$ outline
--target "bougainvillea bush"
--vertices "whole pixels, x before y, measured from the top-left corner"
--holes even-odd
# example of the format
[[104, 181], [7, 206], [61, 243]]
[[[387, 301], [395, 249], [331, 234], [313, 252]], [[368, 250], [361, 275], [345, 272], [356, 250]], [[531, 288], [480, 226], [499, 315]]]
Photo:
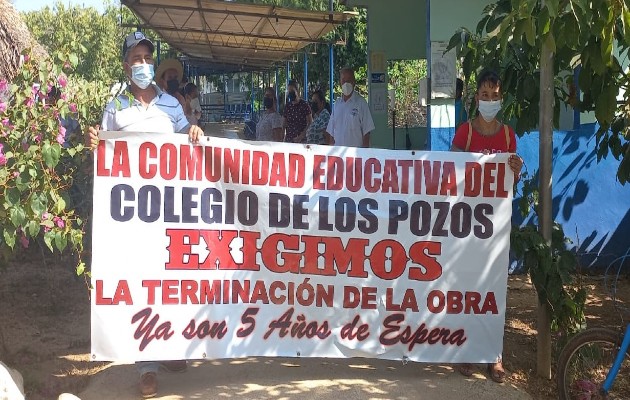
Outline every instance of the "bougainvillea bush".
[[78, 255], [77, 274], [85, 273], [85, 266], [81, 258], [86, 217], [91, 207], [91, 193], [88, 189], [89, 184], [91, 163], [89, 151], [84, 148], [82, 131], [99, 121], [108, 93], [105, 82], [88, 82], [73, 77], [72, 72], [79, 61], [75, 55], [58, 53], [46, 59], [34, 59], [25, 53], [21, 67], [12, 81], [0, 80], [0, 262], [5, 262], [21, 250], [42, 242], [52, 252], [70, 251]]

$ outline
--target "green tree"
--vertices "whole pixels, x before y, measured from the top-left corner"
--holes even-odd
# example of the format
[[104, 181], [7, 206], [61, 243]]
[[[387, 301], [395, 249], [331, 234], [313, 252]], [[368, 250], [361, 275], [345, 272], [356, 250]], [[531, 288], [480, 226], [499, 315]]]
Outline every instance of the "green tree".
[[[88, 82], [74, 74], [73, 70], [79, 63], [76, 55], [63, 52], [55, 52], [48, 58], [35, 60], [27, 53], [23, 64], [12, 82], [0, 80], [0, 261], [6, 260], [22, 248], [27, 248], [35, 241], [41, 241], [52, 251], [62, 252], [69, 248], [78, 256], [77, 273], [82, 274], [86, 269], [81, 259], [85, 214], [81, 215], [79, 204], [86, 193], [76, 195], [74, 183], [79, 178], [90, 175], [85, 169], [87, 153], [83, 151], [83, 138], [80, 127], [95, 124], [100, 116], [108, 94], [107, 87], [102, 83]], [[58, 88], [59, 94], [54, 98], [52, 87]], [[72, 120], [78, 124], [68, 124]]]
[[[475, 32], [463, 30], [452, 36], [450, 47], [456, 47], [463, 60], [464, 73], [468, 81], [478, 65], [490, 66], [502, 72], [503, 90], [506, 94], [504, 116], [515, 121], [517, 133], [522, 134], [540, 124], [541, 136], [541, 184], [540, 195], [542, 206], [536, 209], [541, 221], [540, 231], [520, 228], [520, 250], [530, 262], [530, 273], [541, 303], [551, 315], [551, 321], [566, 329], [578, 322], [583, 312], [584, 296], [582, 291], [566, 291], [570, 281], [571, 263], [563, 262], [554, 249], [558, 248], [548, 223], [551, 218], [550, 166], [551, 158], [550, 133], [552, 122], [557, 128], [558, 112], [561, 104], [573, 107], [583, 112], [594, 112], [599, 128], [596, 134], [599, 160], [611, 153], [620, 162], [616, 178], [623, 184], [630, 180], [630, 144], [629, 140], [630, 114], [629, 77], [626, 73], [628, 52], [630, 48], [630, 5], [624, 0], [500, 0], [486, 8]], [[545, 312], [541, 313], [538, 346], [538, 374], [550, 377], [550, 342]], [[578, 81], [573, 81], [576, 69], [579, 73]], [[583, 94], [578, 96], [578, 86]]]
[[120, 8], [108, 1], [103, 14], [92, 7], [85, 8], [77, 5], [67, 6], [58, 1], [53, 8], [46, 7], [40, 10], [24, 13], [23, 18], [34, 37], [41, 44], [51, 53], [58, 51], [66, 51], [76, 54], [81, 61], [77, 66], [76, 74], [89, 81], [98, 81], [110, 83], [123, 79], [120, 54], [124, 33], [119, 24], [120, 18]]
[[[503, 79], [505, 117], [515, 121], [516, 132], [521, 135], [537, 126], [539, 119], [540, 60], [542, 56], [542, 43], [547, 42], [553, 54], [555, 110], [554, 120], [557, 124], [560, 105], [566, 105], [584, 112], [593, 112], [600, 126], [597, 132], [598, 160], [611, 154], [620, 161], [617, 178], [622, 185], [630, 180], [630, 91], [630, 75], [626, 74], [628, 53], [630, 46], [630, 2], [622, 0], [519, 0], [500, 0], [485, 9], [482, 18], [474, 32], [463, 29], [452, 37], [450, 47], [456, 47], [463, 60], [464, 75], [469, 82], [478, 66], [489, 66], [501, 72]], [[574, 72], [577, 68], [579, 72], [578, 82], [574, 82]], [[582, 97], [576, 96], [578, 86]]]

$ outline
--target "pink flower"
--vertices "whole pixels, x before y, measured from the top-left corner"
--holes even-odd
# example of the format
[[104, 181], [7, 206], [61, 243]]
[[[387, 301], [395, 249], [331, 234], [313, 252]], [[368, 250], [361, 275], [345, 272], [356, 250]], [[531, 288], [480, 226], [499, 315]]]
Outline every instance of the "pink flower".
[[41, 217], [42, 220], [47, 220], [49, 218], [50, 214], [48, 212], [44, 212]]
[[7, 104], [4, 102], [0, 102], [0, 113], [4, 113], [5, 112], [7, 108]]
[[74, 113], [75, 111], [76, 113], [78, 109], [76, 104], [75, 103], [71, 103], [70, 105], [69, 103], [69, 110]]
[[60, 95], [60, 99], [65, 100], [63, 101], [67, 100], [67, 95], [65, 93], [61, 93]]
[[62, 126], [59, 127], [59, 132], [56, 138], [56, 139], [58, 143], [63, 145], [65, 142], [65, 140], [66, 128]]
[[55, 223], [59, 228], [63, 228], [65, 227], [65, 223], [64, 222], [60, 217], [56, 216], [53, 219], [53, 223]]
[[25, 102], [25, 106], [28, 108], [31, 108], [32, 107], [34, 103], [34, 99], [29, 97]]
[[29, 241], [27, 237], [23, 235], [20, 237], [20, 241], [21, 245], [25, 248], [28, 248], [29, 244]]
[[62, 88], [66, 87], [67, 83], [67, 78], [66, 76], [62, 74], [63, 75], [59, 75], [59, 78], [58, 76], [57, 80], [59, 84]]
[[2, 79], [1, 81], [0, 79], [0, 92], [3, 92], [7, 90], [8, 88], [8, 83], [6, 79]]
[[14, 171], [13, 173], [13, 177], [15, 178], [19, 177], [20, 173], [18, 171]]
[[38, 134], [34, 136], [34, 140], [36, 143], [40, 143], [42, 138], [41, 134]]
[[44, 226], [44, 232], [48, 232], [52, 229], [50, 227], [46, 226]]
[[40, 85], [38, 84], [34, 84], [32, 87], [32, 91], [33, 97], [37, 96], [40, 91]]
[[[10, 130], [14, 129], [14, 125], [12, 124], [8, 118], [3, 118], [1, 122], [3, 126], [7, 127]], [[5, 136], [9, 133], [7, 132], [5, 132], [4, 135]]]
[[7, 164], [7, 160], [5, 155], [4, 154], [2, 150], [3, 150], [3, 145], [4, 144], [0, 143], [0, 166], [6, 165]]
[[64, 69], [71, 69], [71, 64], [67, 61], [66, 61], [63, 66]]
[[25, 63], [29, 61], [30, 60], [30, 56], [28, 55], [24, 55], [24, 56], [23, 58]]

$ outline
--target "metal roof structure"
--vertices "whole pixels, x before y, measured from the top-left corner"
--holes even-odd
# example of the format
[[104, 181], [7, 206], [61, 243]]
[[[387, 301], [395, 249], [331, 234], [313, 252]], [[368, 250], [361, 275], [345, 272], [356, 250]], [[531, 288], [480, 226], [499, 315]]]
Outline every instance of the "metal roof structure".
[[327, 43], [321, 38], [337, 26], [345, 22], [354, 14], [346, 12], [325, 12], [282, 8], [271, 5], [247, 4], [216, 0], [122, 0], [121, 3], [131, 9], [143, 23], [137, 27], [156, 31], [169, 45], [187, 56], [191, 64], [216, 70], [231, 71], [262, 69], [270, 68], [280, 62], [290, 59], [292, 55], [311, 43]]

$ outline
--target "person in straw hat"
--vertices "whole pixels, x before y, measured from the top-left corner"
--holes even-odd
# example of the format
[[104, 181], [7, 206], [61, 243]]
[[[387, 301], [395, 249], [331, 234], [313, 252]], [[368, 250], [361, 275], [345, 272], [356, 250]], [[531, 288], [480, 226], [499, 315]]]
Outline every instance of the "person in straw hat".
[[164, 60], [158, 65], [155, 76], [156, 82], [160, 88], [178, 100], [183, 107], [185, 107], [185, 99], [180, 91], [180, 84], [183, 79], [183, 67], [179, 60], [171, 58]]

